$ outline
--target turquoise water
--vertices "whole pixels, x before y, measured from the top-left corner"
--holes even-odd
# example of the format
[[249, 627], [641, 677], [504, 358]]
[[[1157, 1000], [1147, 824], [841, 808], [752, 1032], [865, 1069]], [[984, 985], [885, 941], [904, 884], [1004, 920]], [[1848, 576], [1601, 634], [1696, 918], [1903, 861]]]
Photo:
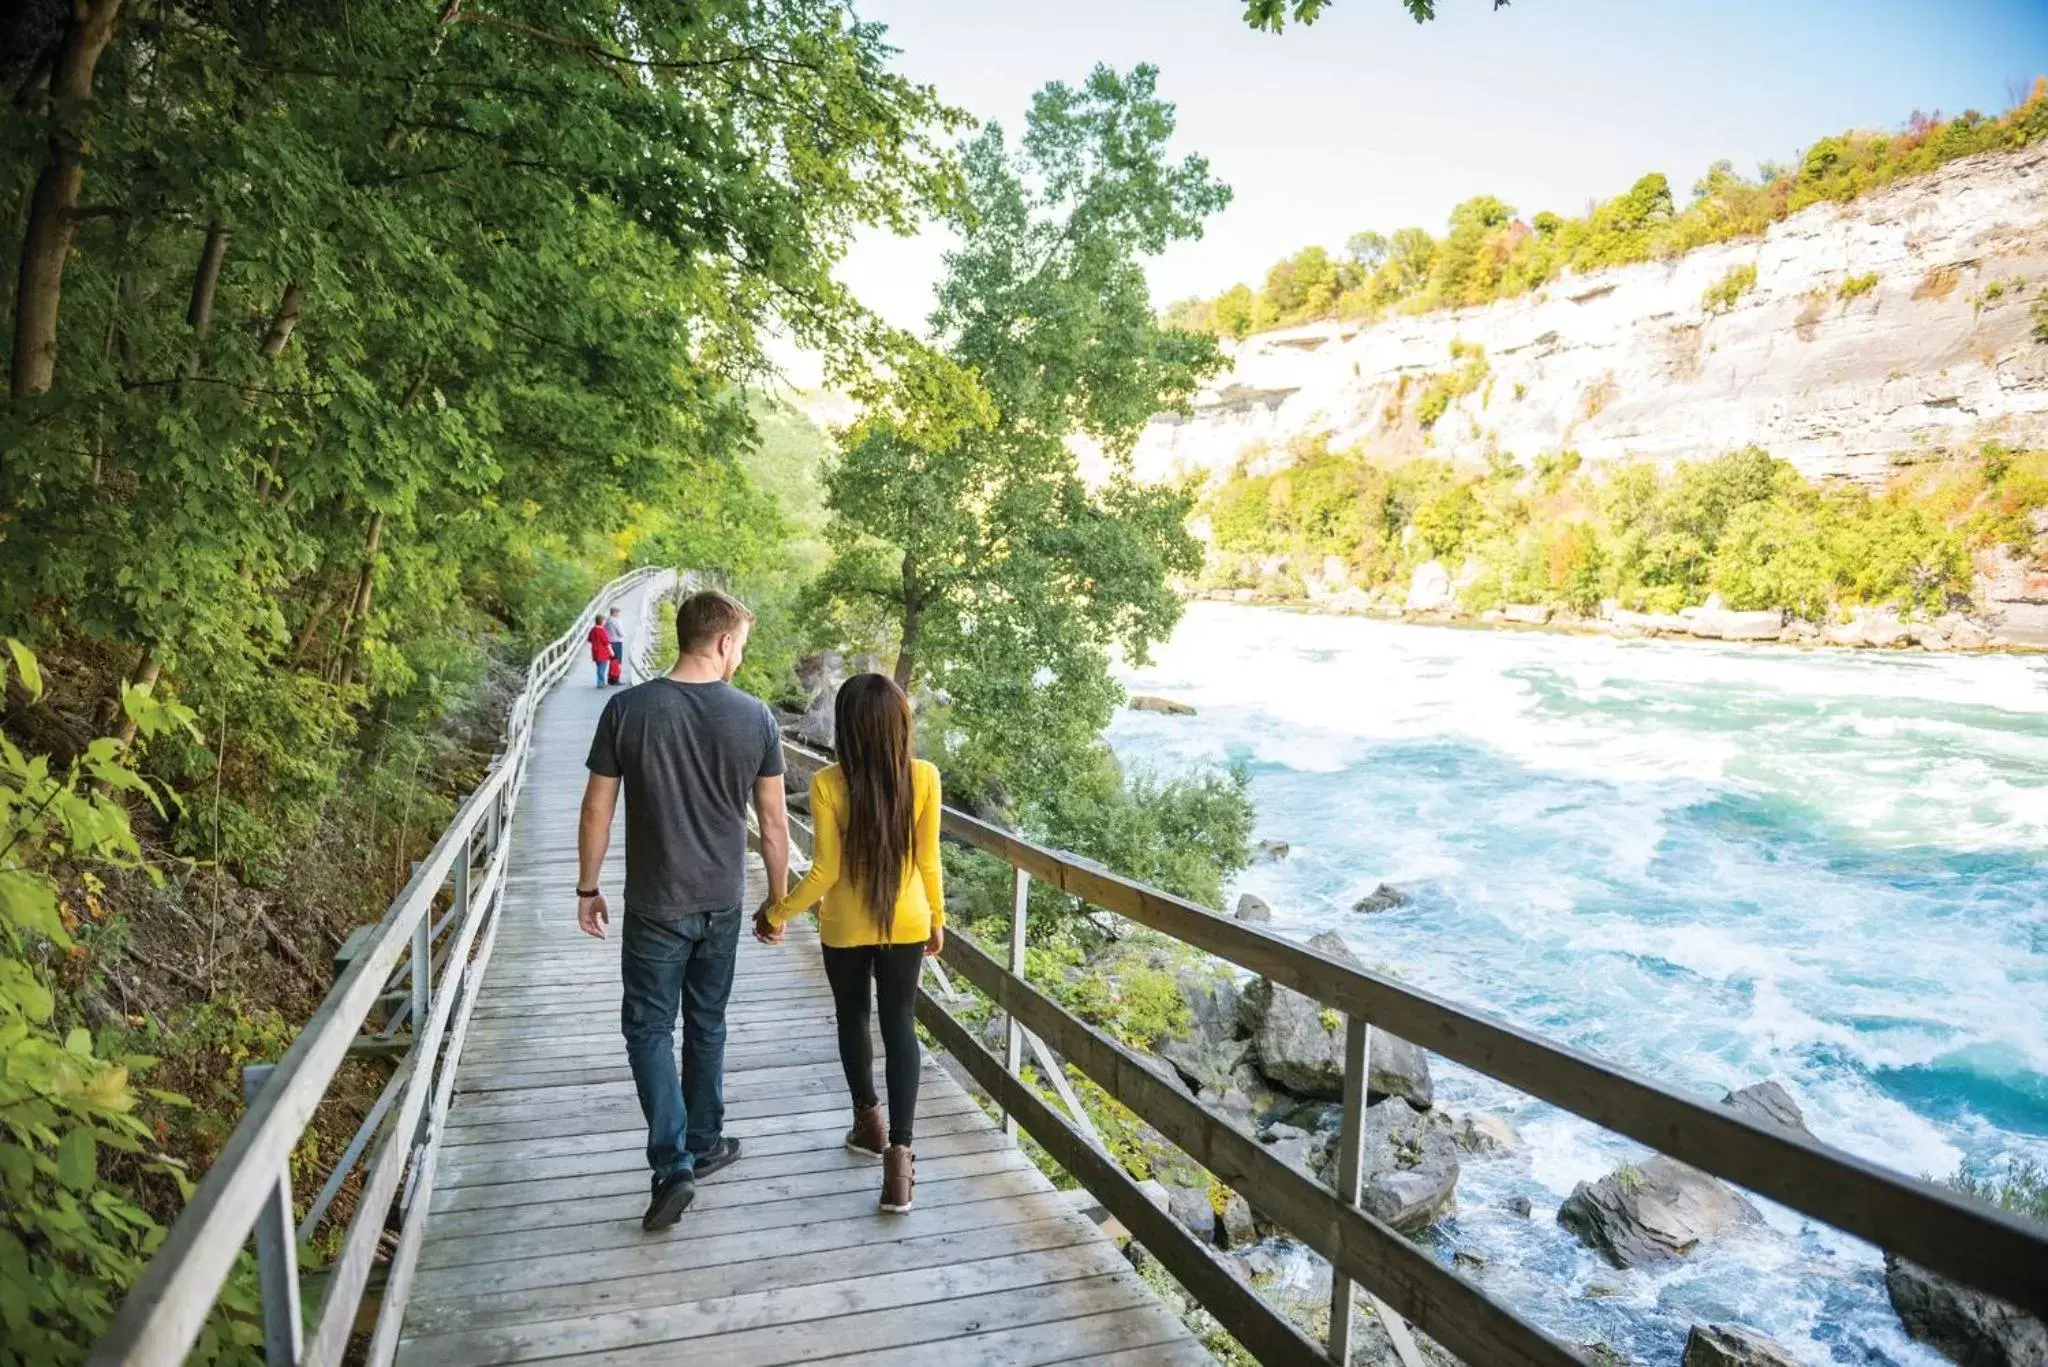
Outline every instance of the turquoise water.
[[[1151, 666], [1123, 672], [1129, 686], [1193, 702], [1194, 718], [1122, 712], [1109, 737], [1125, 759], [1164, 771], [1232, 757], [1249, 763], [1260, 834], [1292, 844], [1286, 861], [1255, 866], [1231, 889], [1264, 896], [1287, 934], [1337, 928], [1369, 964], [1708, 1097], [1769, 1076], [1787, 1086], [1819, 1138], [1911, 1174], [1947, 1175], [1962, 1161], [2048, 1160], [2048, 660], [1845, 654], [1450, 629], [1197, 603]], [[1643, 1153], [1642, 1148], [1436, 1059], [1441, 1096], [1508, 1115], [1529, 1143], [1525, 1155], [1470, 1164], [1439, 1245], [1485, 1255], [1484, 1284], [1569, 1338], [1601, 1337], [1646, 1362], [1675, 1362], [1687, 1323], [1735, 1317], [1772, 1333], [1809, 1363], [1940, 1363], [1897, 1330], [1872, 1249], [1790, 1212], [1772, 1208], [1767, 1231], [1727, 1241], [1670, 1270], [1615, 1272], [1553, 1223], [1569, 1189]], [[1412, 906], [1372, 918], [1348, 909], [1382, 880], [1411, 892]], [[1533, 1199], [1533, 1221], [1503, 1210], [1512, 1193]]]

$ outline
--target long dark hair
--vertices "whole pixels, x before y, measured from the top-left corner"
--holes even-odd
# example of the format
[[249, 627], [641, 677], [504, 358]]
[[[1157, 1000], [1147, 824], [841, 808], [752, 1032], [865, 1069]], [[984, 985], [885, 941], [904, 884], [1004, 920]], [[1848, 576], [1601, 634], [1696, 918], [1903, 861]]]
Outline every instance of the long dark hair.
[[907, 696], [890, 676], [865, 672], [848, 679], [838, 691], [835, 706], [835, 741], [849, 796], [844, 845], [846, 876], [876, 919], [884, 940], [889, 939], [904, 868], [910, 858], [913, 818], [911, 715]]

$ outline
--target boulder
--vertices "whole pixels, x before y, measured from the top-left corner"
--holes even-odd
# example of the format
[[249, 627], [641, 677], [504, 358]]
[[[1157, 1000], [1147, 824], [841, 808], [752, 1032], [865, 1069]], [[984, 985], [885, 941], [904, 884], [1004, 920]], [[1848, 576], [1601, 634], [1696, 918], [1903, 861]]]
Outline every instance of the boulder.
[[1949, 613], [1936, 618], [1933, 626], [1939, 630], [1950, 648], [1961, 649], [1980, 649], [1988, 643], [1990, 634], [1985, 628], [1970, 618], [1959, 613]]
[[1237, 984], [1226, 976], [1190, 973], [1182, 976], [1178, 985], [1190, 1008], [1190, 1027], [1184, 1035], [1161, 1043], [1156, 1051], [1189, 1086], [1206, 1095], [1225, 1092], [1249, 1051], [1249, 1042], [1239, 1038], [1240, 994]]
[[1251, 923], [1266, 923], [1272, 921], [1272, 910], [1267, 902], [1253, 894], [1245, 893], [1239, 897], [1235, 911], [1235, 920]]
[[1885, 1283], [1890, 1300], [1908, 1335], [1967, 1367], [2048, 1367], [2048, 1324], [2012, 1306], [1889, 1253], [1885, 1259]]
[[1427, 1053], [1403, 1038], [1376, 1028], [1371, 1034], [1371, 1050], [1368, 1073], [1368, 1097], [1399, 1097], [1417, 1109], [1428, 1109], [1433, 1103], [1433, 1087]]
[[1774, 1080], [1767, 1080], [1727, 1093], [1721, 1103], [1754, 1120], [1783, 1127], [1809, 1139], [1814, 1137], [1804, 1123], [1801, 1110], [1785, 1089]]
[[1502, 619], [1513, 624], [1540, 626], [1548, 623], [1551, 616], [1551, 608], [1546, 604], [1504, 604], [1501, 610]]
[[807, 710], [789, 729], [798, 741], [830, 750], [835, 744], [834, 706], [838, 689], [850, 675], [849, 663], [838, 650], [826, 650], [799, 659], [793, 667], [798, 683], [808, 700]]
[[1522, 1147], [1520, 1137], [1509, 1122], [1499, 1116], [1484, 1112], [1473, 1112], [1457, 1118], [1452, 1125], [1452, 1136], [1459, 1148], [1468, 1153], [1483, 1155], [1518, 1152]]
[[1168, 1213], [1180, 1224], [1205, 1242], [1215, 1243], [1217, 1234], [1217, 1217], [1205, 1188], [1179, 1185], [1166, 1185]]
[[[1423, 1114], [1392, 1098], [1367, 1108], [1361, 1132], [1361, 1205], [1378, 1219], [1405, 1233], [1423, 1229], [1447, 1212], [1453, 1201], [1460, 1170], [1458, 1151], [1448, 1119], [1440, 1114]], [[1317, 1175], [1327, 1184], [1336, 1186], [1338, 1151], [1333, 1141], [1324, 1155]]]
[[1714, 602], [1693, 617], [1689, 624], [1690, 634], [1701, 638], [1740, 641], [1764, 641], [1777, 639], [1784, 629], [1786, 616], [1781, 610], [1749, 611], [1731, 611]]
[[1294, 1126], [1282, 1124], [1270, 1127], [1262, 1137], [1266, 1141], [1269, 1153], [1281, 1161], [1304, 1172], [1315, 1173], [1323, 1167], [1330, 1147], [1328, 1137], [1315, 1135]]
[[1801, 1367], [1800, 1363], [1773, 1340], [1753, 1330], [1734, 1324], [1692, 1326], [1685, 1347], [1680, 1367]]
[[[1239, 1017], [1252, 1040], [1259, 1073], [1280, 1088], [1297, 1096], [1335, 1098], [1343, 1094], [1344, 1042], [1341, 1016], [1314, 1000], [1262, 977], [1244, 990]], [[1384, 1031], [1374, 1030], [1368, 1079], [1368, 1093], [1400, 1097], [1423, 1109], [1432, 1104], [1433, 1089], [1426, 1055], [1416, 1046]], [[1335, 933], [1321, 932], [1309, 941], [1310, 948], [1355, 965], [1356, 957]]]
[[1155, 1179], [1144, 1179], [1137, 1184], [1144, 1195], [1161, 1211], [1171, 1213], [1171, 1200], [1169, 1191], [1165, 1185]]
[[1759, 1223], [1762, 1215], [1750, 1201], [1711, 1175], [1659, 1154], [1639, 1165], [1625, 1165], [1594, 1183], [1580, 1182], [1559, 1209], [1557, 1221], [1620, 1268], [1678, 1259], [1690, 1253], [1702, 1241], [1732, 1229]]
[[1291, 846], [1286, 841], [1267, 839], [1256, 841], [1251, 854], [1251, 862], [1278, 862], [1286, 859], [1289, 855]]
[[1456, 1164], [1378, 1174], [1366, 1180], [1361, 1193], [1361, 1205], [1371, 1214], [1398, 1231], [1411, 1232], [1426, 1228], [1448, 1210], [1454, 1199], [1458, 1170]]
[[793, 667], [799, 685], [813, 703], [833, 695], [849, 675], [846, 659], [839, 651], [830, 649], [798, 659]]
[[1244, 1197], [1233, 1191], [1226, 1197], [1224, 1207], [1217, 1217], [1221, 1246], [1228, 1249], [1246, 1249], [1259, 1241], [1251, 1207]]
[[1526, 1219], [1533, 1217], [1533, 1204], [1529, 1196], [1517, 1194], [1509, 1197], [1505, 1204], [1505, 1208], [1511, 1213]]
[[1372, 891], [1353, 905], [1354, 911], [1366, 914], [1376, 914], [1409, 905], [1413, 899], [1409, 894], [1385, 882], [1380, 882]]
[[1611, 616], [1617, 627], [1650, 635], [1687, 632], [1690, 628], [1689, 620], [1675, 614], [1637, 612], [1618, 608]]
[[1127, 702], [1128, 709], [1135, 711], [1181, 716], [1196, 715], [1196, 710], [1192, 705], [1174, 700], [1152, 695], [1132, 695]]
[[1450, 576], [1444, 565], [1439, 561], [1433, 559], [1416, 566], [1405, 601], [1405, 609], [1412, 612], [1437, 612], [1449, 608], [1453, 602], [1453, 590]]

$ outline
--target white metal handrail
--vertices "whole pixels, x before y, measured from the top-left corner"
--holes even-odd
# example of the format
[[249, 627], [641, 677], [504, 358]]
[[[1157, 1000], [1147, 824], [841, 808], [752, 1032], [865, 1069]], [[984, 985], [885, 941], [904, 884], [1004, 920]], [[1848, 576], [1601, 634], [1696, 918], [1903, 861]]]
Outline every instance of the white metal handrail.
[[[506, 837], [524, 780], [538, 705], [575, 659], [593, 615], [611, 601], [637, 589], [655, 598], [677, 582], [674, 570], [643, 566], [604, 586], [572, 626], [536, 654], [507, 718], [503, 749], [281, 1060], [252, 1082], [247, 1111], [88, 1358], [91, 1367], [174, 1367], [193, 1346], [242, 1248], [256, 1232], [262, 1277], [267, 1361], [274, 1367], [331, 1367], [342, 1360], [392, 1203], [403, 1200], [406, 1213], [371, 1344], [371, 1362], [387, 1364], [396, 1348], [409, 1276], [418, 1251], [440, 1128], [450, 1101], [460, 1048], [495, 934], [510, 842]], [[394, 1113], [385, 1121], [310, 1335], [301, 1328], [288, 1159], [374, 1006], [409, 953], [412, 1045], [401, 1066]], [[453, 884], [439, 982], [434, 981], [434, 903]], [[343, 1162], [353, 1163], [361, 1145], [352, 1145]]]

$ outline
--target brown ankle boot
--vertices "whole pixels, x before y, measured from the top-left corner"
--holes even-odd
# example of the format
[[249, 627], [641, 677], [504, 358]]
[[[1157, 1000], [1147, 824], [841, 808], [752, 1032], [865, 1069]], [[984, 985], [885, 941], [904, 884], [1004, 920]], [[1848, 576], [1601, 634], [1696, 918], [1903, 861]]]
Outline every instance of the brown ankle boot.
[[881, 1107], [877, 1105], [855, 1109], [853, 1126], [845, 1135], [845, 1148], [866, 1158], [881, 1159], [887, 1146], [887, 1135]]
[[914, 1157], [908, 1146], [891, 1144], [884, 1152], [884, 1175], [879, 1203], [881, 1211], [892, 1213], [906, 1213], [912, 1209], [915, 1183], [914, 1174]]

